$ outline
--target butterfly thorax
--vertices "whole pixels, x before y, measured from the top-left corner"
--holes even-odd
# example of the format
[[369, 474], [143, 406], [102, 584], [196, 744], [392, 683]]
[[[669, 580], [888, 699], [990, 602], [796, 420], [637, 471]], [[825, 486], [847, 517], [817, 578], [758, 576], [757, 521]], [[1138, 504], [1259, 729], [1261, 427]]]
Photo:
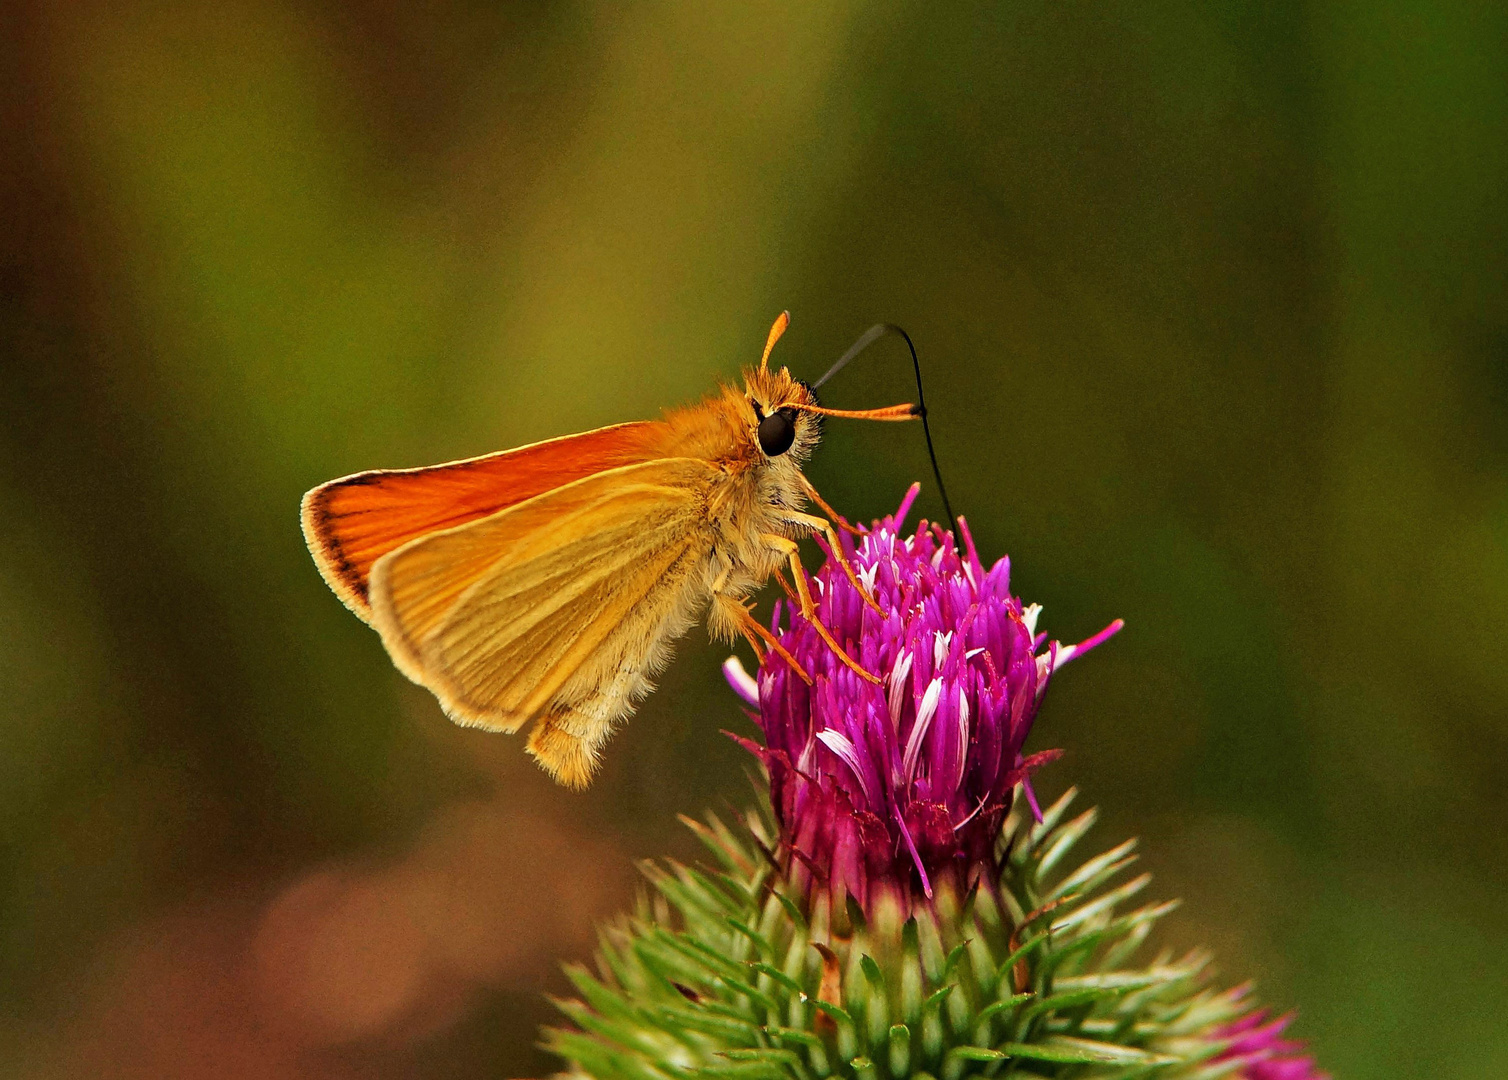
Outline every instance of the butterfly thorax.
[[[769, 544], [768, 535], [798, 537], [809, 531], [788, 517], [801, 511], [807, 502], [801, 468], [821, 438], [818, 417], [788, 407], [814, 402], [810, 390], [784, 370], [746, 370], [744, 389], [725, 385], [720, 392], [695, 405], [665, 414], [665, 442], [677, 455], [705, 460], [717, 471], [708, 491], [704, 523], [707, 547], [706, 584], [737, 596], [746, 595], [765, 582], [785, 558]], [[771, 456], [763, 451], [758, 436], [760, 421], [785, 408], [795, 430], [786, 452]]]

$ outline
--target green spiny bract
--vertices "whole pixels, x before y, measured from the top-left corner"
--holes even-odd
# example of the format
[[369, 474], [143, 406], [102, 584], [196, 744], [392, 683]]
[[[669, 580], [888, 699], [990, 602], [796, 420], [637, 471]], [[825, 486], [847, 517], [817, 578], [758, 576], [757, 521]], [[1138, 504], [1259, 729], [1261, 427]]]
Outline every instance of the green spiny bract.
[[581, 999], [558, 1002], [575, 1027], [548, 1029], [545, 1045], [567, 1061], [567, 1074], [606, 1080], [822, 1080], [834, 1076], [867, 1080], [996, 1076], [1213, 1078], [1238, 1075], [1246, 1061], [1220, 1056], [1231, 1041], [1216, 1034], [1253, 1008], [1242, 988], [1218, 993], [1209, 986], [1208, 958], [1202, 953], [1137, 961], [1154, 923], [1177, 905], [1141, 901], [1148, 875], [1127, 878], [1135, 844], [1131, 840], [1074, 867], [1067, 857], [1095, 820], [1095, 810], [1067, 819], [1071, 790], [1034, 823], [1016, 807], [999, 836], [999, 880], [960, 896], [946, 887], [903, 919], [899, 905], [879, 901], [866, 916], [851, 899], [836, 912], [820, 888], [804, 899], [777, 868], [774, 824], [755, 813], [732, 829], [714, 817], [691, 825], [718, 860], [717, 871], [669, 863], [643, 866], [653, 890], [642, 895], [636, 911], [603, 931], [595, 976], [579, 966], [567, 969]]

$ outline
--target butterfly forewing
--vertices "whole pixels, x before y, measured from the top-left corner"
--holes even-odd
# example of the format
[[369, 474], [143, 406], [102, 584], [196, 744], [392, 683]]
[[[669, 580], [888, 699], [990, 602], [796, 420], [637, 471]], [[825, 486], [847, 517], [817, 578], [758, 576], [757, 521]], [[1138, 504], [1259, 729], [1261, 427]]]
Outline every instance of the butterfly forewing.
[[425, 468], [363, 472], [324, 484], [306, 494], [301, 511], [305, 538], [321, 572], [334, 591], [359, 616], [371, 622], [368, 579], [377, 560], [416, 538], [479, 520], [552, 489], [604, 471], [662, 456], [663, 423], [638, 422], [611, 426], [480, 457]]
[[[688, 580], [700, 553], [707, 549], [703, 509], [718, 470], [703, 459], [667, 458], [609, 470], [559, 487], [480, 519], [416, 539], [376, 561], [370, 578], [373, 621], [402, 671], [435, 691], [453, 717], [466, 722], [511, 730], [543, 710], [585, 663], [603, 666], [621, 660], [624, 649], [651, 652], [684, 606], [674, 592]], [[633, 627], [637, 640], [623, 641], [626, 627]], [[602, 649], [616, 635], [616, 648]]]

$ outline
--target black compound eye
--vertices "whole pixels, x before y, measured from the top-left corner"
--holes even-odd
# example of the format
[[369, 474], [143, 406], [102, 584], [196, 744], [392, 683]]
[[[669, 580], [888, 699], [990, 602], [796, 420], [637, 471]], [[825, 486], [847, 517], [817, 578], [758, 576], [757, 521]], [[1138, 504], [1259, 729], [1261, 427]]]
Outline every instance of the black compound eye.
[[795, 437], [795, 423], [793, 410], [784, 409], [764, 417], [760, 422], [758, 428], [758, 438], [761, 448], [767, 457], [773, 458], [782, 455], [791, 448]]

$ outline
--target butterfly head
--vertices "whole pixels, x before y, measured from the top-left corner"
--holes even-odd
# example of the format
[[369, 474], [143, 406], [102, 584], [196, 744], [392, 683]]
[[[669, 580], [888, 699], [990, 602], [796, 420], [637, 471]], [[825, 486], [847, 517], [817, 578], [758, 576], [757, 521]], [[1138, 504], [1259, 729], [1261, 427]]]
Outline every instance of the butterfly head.
[[817, 405], [815, 395], [806, 383], [796, 380], [784, 367], [775, 372], [763, 368], [746, 372], [745, 395], [749, 408], [750, 436], [764, 457], [772, 461], [790, 454], [798, 461], [804, 460], [820, 439], [820, 417], [809, 409]]
[[752, 437], [766, 459], [773, 461], [788, 454], [797, 462], [803, 461], [820, 438], [820, 417], [825, 415], [877, 420], [907, 420], [923, 415], [920, 406], [905, 404], [877, 409], [855, 410], [826, 409], [818, 404], [815, 392], [809, 384], [794, 378], [785, 367], [773, 372], [768, 363], [771, 352], [789, 324], [789, 314], [783, 311], [771, 328], [758, 368], [745, 372], [745, 396], [752, 414]]

